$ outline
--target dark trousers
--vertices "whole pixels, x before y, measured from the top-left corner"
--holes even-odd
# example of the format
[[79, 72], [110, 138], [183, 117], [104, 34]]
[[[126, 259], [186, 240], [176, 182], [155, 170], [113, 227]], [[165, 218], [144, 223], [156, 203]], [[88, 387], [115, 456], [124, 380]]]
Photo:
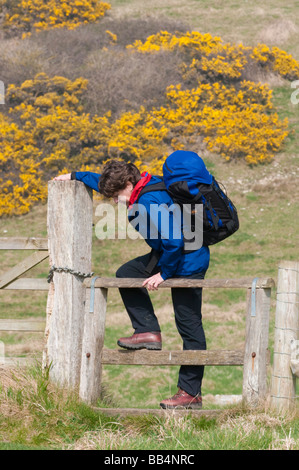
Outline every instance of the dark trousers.
[[[201, 307], [202, 301], [202, 288], [172, 288], [171, 293], [175, 316], [176, 325], [183, 342], [183, 350], [206, 350], [206, 345], [205, 335], [202, 323]], [[133, 326], [135, 333], [151, 332], [161, 332], [158, 320], [154, 312], [153, 306], [150, 297], [146, 288], [121, 288], [119, 290], [123, 301]], [[178, 386], [190, 395], [194, 396], [201, 393], [201, 386], [204, 370], [204, 366], [181, 366], [179, 373]], [[159, 268], [155, 267], [150, 275], [145, 271], [150, 259], [150, 253], [139, 257], [126, 263], [118, 269], [116, 276], [122, 278], [147, 278], [159, 272]], [[198, 273], [186, 277], [190, 279], [204, 279], [204, 273]]]

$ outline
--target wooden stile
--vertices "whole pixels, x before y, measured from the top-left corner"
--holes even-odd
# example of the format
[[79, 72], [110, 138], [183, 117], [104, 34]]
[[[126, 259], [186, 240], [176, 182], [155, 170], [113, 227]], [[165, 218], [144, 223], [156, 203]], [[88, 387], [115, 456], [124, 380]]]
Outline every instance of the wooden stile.
[[[108, 288], [131, 288], [142, 287], [143, 279], [128, 279], [95, 277], [87, 279], [77, 273], [90, 273], [91, 266], [92, 216], [92, 192], [82, 183], [75, 181], [51, 181], [49, 185], [48, 198], [48, 239], [24, 238], [0, 238], [0, 249], [38, 250], [3, 276], [0, 282], [0, 288], [14, 290], [48, 290], [47, 314], [45, 334], [46, 344], [43, 356], [43, 367], [50, 367], [50, 379], [62, 386], [78, 390], [81, 399], [90, 404], [96, 402], [100, 395], [101, 388], [102, 366], [108, 364], [147, 366], [209, 365], [220, 366], [243, 365], [243, 399], [247, 404], [255, 406], [265, 399], [267, 394], [267, 365], [269, 361], [268, 341], [270, 302], [271, 289], [275, 286], [272, 278], [214, 279], [195, 280], [180, 278], [168, 279], [161, 284], [160, 288], [200, 287], [205, 288], [241, 288], [247, 290], [247, 307], [246, 338], [244, 350], [171, 351], [155, 351], [141, 350], [133, 351], [104, 349], [105, 326], [107, 295]], [[49, 256], [50, 265], [64, 270], [55, 270], [50, 284], [44, 279], [19, 278], [22, 274]], [[0, 331], [43, 331], [45, 324], [42, 320], [26, 321], [28, 320], [0, 320]], [[143, 413], [164, 415], [165, 410], [139, 410], [131, 409], [101, 409], [112, 416]], [[196, 411], [198, 415], [215, 415], [215, 410]], [[14, 364], [19, 358], [13, 358], [6, 363]], [[190, 410], [180, 410], [180, 415], [188, 414]], [[290, 290], [286, 295], [289, 300], [283, 299], [286, 303], [290, 301]], [[291, 328], [298, 331], [298, 325], [293, 323]], [[294, 371], [297, 365], [293, 360], [291, 364]], [[296, 337], [292, 335], [292, 345]]]
[[210, 350], [200, 351], [196, 350], [180, 351], [161, 351], [139, 350], [135, 351], [123, 350], [113, 350], [103, 349], [101, 359], [102, 364], [135, 365], [162, 366], [193, 365], [212, 365], [216, 366], [235, 365], [243, 365], [244, 355], [244, 351], [240, 350]]
[[149, 409], [127, 408], [94, 408], [94, 410], [103, 413], [108, 416], [115, 417], [136, 416], [140, 416], [147, 415], [156, 416], [161, 418], [174, 417], [185, 417], [190, 416], [199, 418], [204, 417], [207, 419], [211, 419], [217, 417], [222, 411], [218, 409], [212, 409], [208, 410], [204, 409], [199, 410], [189, 409], [168, 409], [155, 409], [147, 408]]
[[[143, 279], [127, 279], [94, 277], [83, 281], [75, 280], [71, 273], [54, 273], [54, 279], [49, 288], [47, 312], [48, 316], [46, 334], [47, 339], [46, 364], [52, 363], [52, 377], [60, 384], [79, 388], [79, 396], [88, 403], [94, 403], [100, 396], [102, 365], [107, 364], [140, 365], [156, 366], [167, 365], [244, 365], [245, 373], [243, 392], [249, 402], [256, 401], [256, 395], [260, 398], [265, 395], [269, 309], [270, 291], [275, 282], [269, 278], [254, 279], [254, 293], [255, 319], [251, 313], [247, 323], [248, 338], [245, 351], [229, 351], [225, 350], [207, 351], [133, 351], [104, 349], [104, 343], [107, 289], [125, 287], [129, 288], [142, 287]], [[91, 222], [92, 208], [88, 207], [91, 200], [90, 194], [82, 183], [73, 182], [52, 182], [49, 186], [49, 209], [48, 218], [50, 263], [59, 266], [68, 266], [84, 272], [90, 271], [91, 251]], [[210, 288], [244, 288], [250, 291], [248, 312], [251, 312], [253, 279], [214, 279], [196, 280], [173, 278], [161, 283], [161, 288], [197, 287]], [[260, 340], [259, 327], [266, 330], [264, 338]], [[74, 217], [68, 219], [69, 214], [83, 214], [77, 217], [74, 224]], [[247, 384], [254, 384], [254, 395]], [[255, 352], [254, 367], [252, 361], [252, 352]]]
[[[159, 288], [170, 288], [183, 287], [187, 288], [192, 287], [215, 288], [251, 288], [253, 280], [252, 276], [251, 278], [239, 279], [190, 279], [176, 278], [168, 279], [160, 284]], [[94, 288], [131, 288], [142, 287], [143, 280], [139, 278], [104, 278], [100, 277], [95, 280]], [[272, 278], [262, 278], [257, 280], [256, 288], [271, 288], [275, 285]], [[84, 283], [89, 288], [91, 284], [91, 279], [86, 279]]]

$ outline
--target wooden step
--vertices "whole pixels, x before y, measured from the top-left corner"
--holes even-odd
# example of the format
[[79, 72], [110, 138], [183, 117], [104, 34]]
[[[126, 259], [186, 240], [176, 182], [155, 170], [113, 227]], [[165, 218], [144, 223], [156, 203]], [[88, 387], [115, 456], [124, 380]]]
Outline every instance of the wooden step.
[[204, 409], [198, 410], [178, 409], [174, 410], [154, 409], [125, 408], [100, 408], [94, 407], [93, 409], [109, 416], [118, 416], [122, 417], [129, 416], [154, 415], [155, 416], [162, 417], [175, 416], [175, 417], [192, 415], [199, 418], [204, 416], [205, 417], [211, 418], [215, 417], [223, 411], [219, 409], [206, 410]]
[[167, 366], [188, 365], [244, 365], [244, 351], [240, 350], [206, 350], [202, 351], [194, 350], [183, 351], [179, 350], [175, 351], [153, 351], [142, 349], [144, 350], [118, 350], [102, 349], [102, 364], [133, 365]]

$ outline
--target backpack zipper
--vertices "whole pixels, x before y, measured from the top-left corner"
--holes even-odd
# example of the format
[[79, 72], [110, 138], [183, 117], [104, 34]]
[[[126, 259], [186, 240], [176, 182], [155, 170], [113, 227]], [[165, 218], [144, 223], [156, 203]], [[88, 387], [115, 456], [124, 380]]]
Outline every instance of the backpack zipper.
[[173, 172], [174, 171], [170, 169], [167, 164], [165, 160], [164, 166], [165, 164], [166, 169], [172, 174]]

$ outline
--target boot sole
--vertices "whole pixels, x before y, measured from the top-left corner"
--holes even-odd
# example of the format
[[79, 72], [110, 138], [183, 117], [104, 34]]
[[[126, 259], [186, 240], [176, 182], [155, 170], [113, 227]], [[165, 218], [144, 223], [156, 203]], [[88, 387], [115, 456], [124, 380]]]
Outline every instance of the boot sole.
[[158, 342], [145, 343], [133, 344], [128, 344], [117, 341], [118, 346], [119, 346], [126, 349], [133, 350], [145, 349], [152, 350], [162, 350], [162, 344]]
[[169, 410], [167, 409], [175, 410], [179, 410], [194, 409], [194, 410], [198, 409], [202, 409], [202, 404], [195, 404], [197, 403], [186, 405], [187, 406], [178, 405], [180, 406], [167, 405], [160, 403], [161, 408], [164, 409]]

